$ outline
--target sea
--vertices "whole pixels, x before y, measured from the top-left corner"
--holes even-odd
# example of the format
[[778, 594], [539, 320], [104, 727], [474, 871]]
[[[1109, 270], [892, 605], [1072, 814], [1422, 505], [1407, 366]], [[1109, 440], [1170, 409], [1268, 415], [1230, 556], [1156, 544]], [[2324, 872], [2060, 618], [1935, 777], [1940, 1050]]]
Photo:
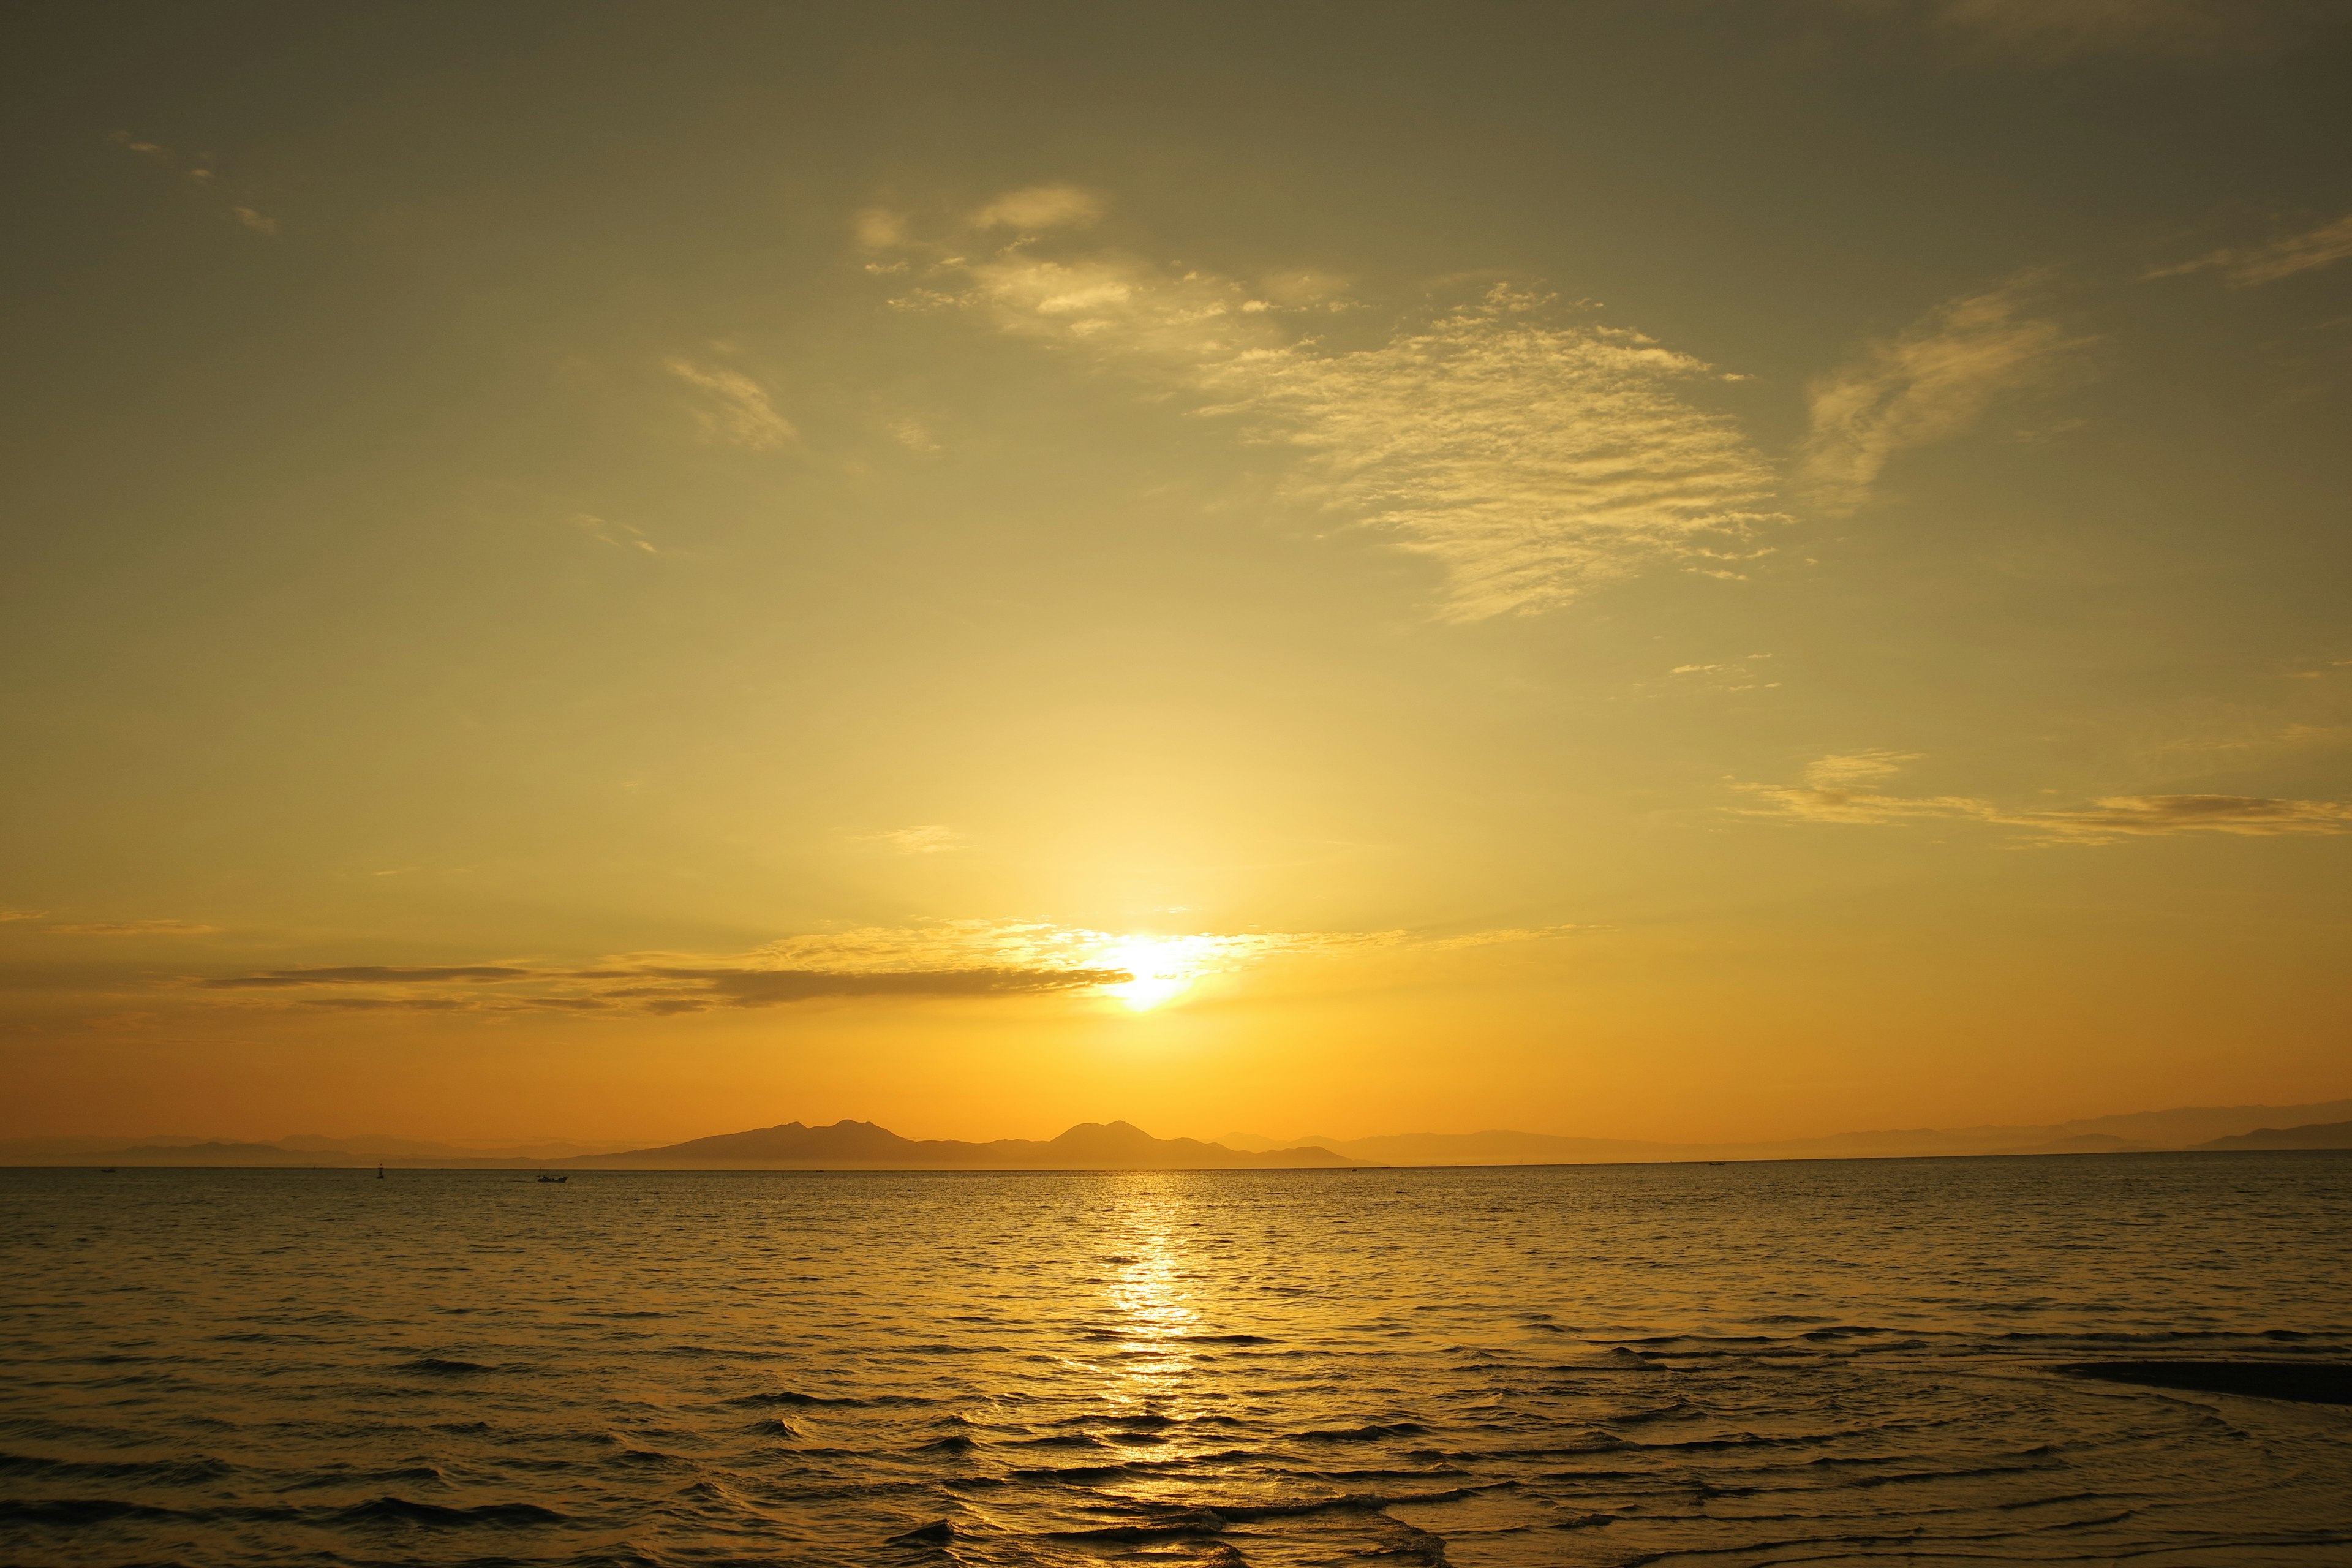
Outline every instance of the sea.
[[857, 1565], [1304, 1564], [1610, 1565], [2113, 1563], [2231, 1567], [2352, 1563], [2352, 1407], [2093, 1381], [2063, 1369], [2114, 1359], [2324, 1363], [2352, 1353], [2352, 1154], [2250, 1153], [1357, 1171], [916, 1173], [579, 1172], [558, 1184], [524, 1171], [52, 1169], [0, 1171], [0, 1561], [21, 1565]]

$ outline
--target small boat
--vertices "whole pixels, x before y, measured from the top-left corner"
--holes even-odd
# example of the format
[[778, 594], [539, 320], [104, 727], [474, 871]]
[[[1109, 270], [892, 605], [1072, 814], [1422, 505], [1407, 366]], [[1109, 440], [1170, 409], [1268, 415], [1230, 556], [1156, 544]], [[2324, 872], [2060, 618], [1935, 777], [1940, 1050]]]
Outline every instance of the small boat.
[[116, 1173], [117, 1167], [102, 1167], [100, 1173]]
[[539, 1182], [543, 1183], [561, 1184], [568, 1182], [568, 1174], [561, 1174], [541, 1173], [538, 1178]]

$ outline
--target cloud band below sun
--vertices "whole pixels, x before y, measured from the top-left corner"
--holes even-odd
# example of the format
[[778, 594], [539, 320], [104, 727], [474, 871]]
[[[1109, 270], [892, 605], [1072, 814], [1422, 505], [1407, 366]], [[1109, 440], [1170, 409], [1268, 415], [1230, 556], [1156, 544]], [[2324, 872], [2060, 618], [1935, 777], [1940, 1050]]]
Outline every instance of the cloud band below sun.
[[1403, 931], [1249, 933], [1125, 934], [1048, 923], [963, 921], [900, 928], [874, 927], [782, 939], [753, 952], [724, 957], [671, 953], [630, 953], [585, 968], [510, 963], [436, 965], [354, 964], [290, 967], [197, 978], [184, 983], [194, 991], [240, 995], [250, 1005], [362, 1012], [514, 1013], [554, 1011], [665, 1016], [776, 1006], [822, 1000], [922, 1000], [1095, 997], [1140, 1012], [1173, 1000], [1209, 978], [1278, 957], [1326, 955], [1377, 948], [1416, 948], [1433, 952], [1557, 938], [1586, 928], [1565, 925], [1425, 935]]

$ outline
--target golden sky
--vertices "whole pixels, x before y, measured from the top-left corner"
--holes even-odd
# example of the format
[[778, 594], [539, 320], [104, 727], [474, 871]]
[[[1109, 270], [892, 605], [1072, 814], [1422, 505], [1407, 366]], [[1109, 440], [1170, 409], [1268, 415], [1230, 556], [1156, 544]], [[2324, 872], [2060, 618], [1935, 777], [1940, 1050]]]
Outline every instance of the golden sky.
[[2352, 915], [2352, 37], [2342, 5], [2262, 0], [1631, 0], [1579, 5], [136, 6], [52, 11], [6, 51], [11, 160], [0, 907], [0, 1131], [648, 1139], [853, 1115], [914, 1136], [1034, 1136], [1116, 1117], [1168, 1135], [1515, 1129], [1623, 1138], [1759, 1138], [2349, 1095], [2347, 915]]

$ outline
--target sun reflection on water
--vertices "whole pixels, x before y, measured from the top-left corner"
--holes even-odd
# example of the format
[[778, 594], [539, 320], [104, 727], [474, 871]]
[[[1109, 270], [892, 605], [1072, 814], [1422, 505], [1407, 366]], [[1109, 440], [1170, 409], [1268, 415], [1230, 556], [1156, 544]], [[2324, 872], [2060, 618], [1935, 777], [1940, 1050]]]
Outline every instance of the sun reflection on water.
[[1191, 1304], [1197, 1260], [1190, 1256], [1178, 1216], [1184, 1209], [1166, 1181], [1147, 1176], [1119, 1176], [1121, 1250], [1101, 1259], [1112, 1271], [1104, 1278], [1104, 1330], [1115, 1337], [1104, 1395], [1133, 1414], [1164, 1415], [1189, 1393], [1190, 1349], [1201, 1316]]

